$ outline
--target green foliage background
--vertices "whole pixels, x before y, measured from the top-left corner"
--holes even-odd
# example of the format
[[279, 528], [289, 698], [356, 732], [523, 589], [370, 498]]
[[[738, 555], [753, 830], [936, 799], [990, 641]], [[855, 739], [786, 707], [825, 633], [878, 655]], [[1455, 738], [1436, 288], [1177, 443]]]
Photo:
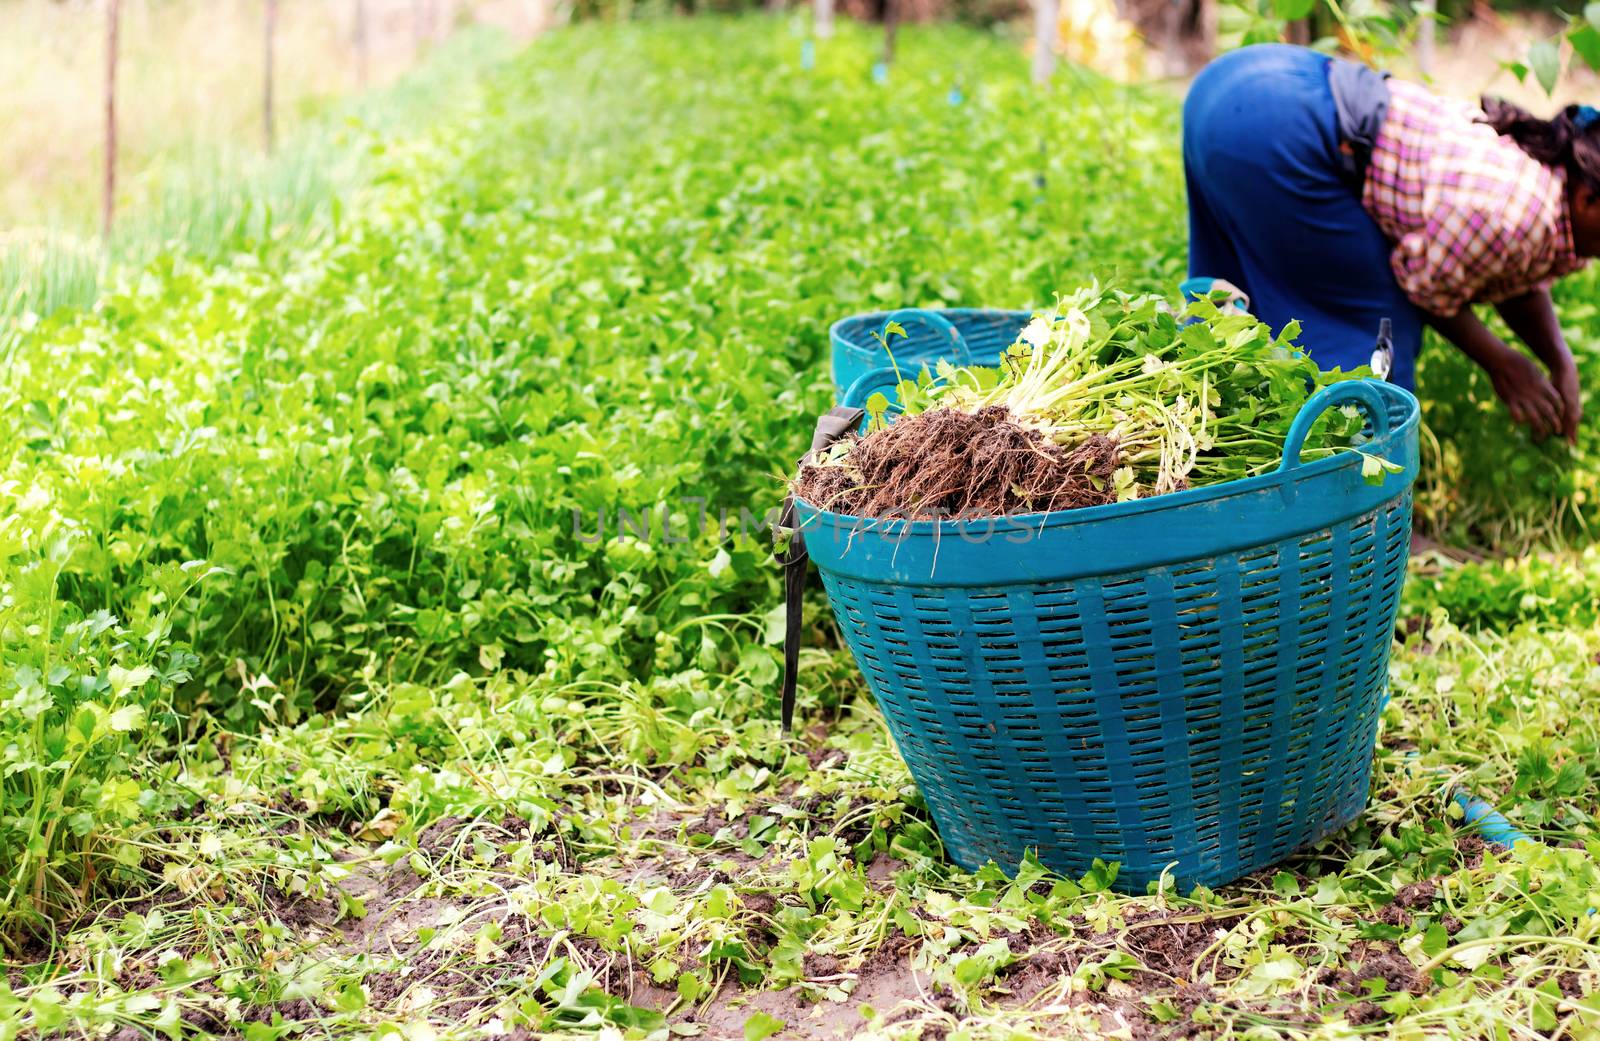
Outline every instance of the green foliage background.
[[[403, 152], [336, 235], [291, 255], [243, 253], [221, 267], [170, 257], [92, 311], [46, 321], [17, 344], [0, 395], [4, 459], [6, 666], [47, 672], [65, 627], [96, 612], [151, 619], [132, 644], [198, 658], [189, 680], [145, 693], [180, 710], [192, 730], [212, 715], [228, 727], [359, 705], [393, 681], [436, 684], [489, 660], [547, 683], [626, 682], [743, 654], [739, 641], [695, 633], [695, 619], [766, 611], [777, 595], [764, 541], [585, 540], [620, 508], [686, 528], [702, 498], [712, 516], [767, 513], [829, 392], [823, 381], [826, 324], [845, 313], [889, 305], [1032, 304], [1095, 275], [1145, 289], [1170, 284], [1182, 258], [1172, 102], [1075, 75], [1051, 98], [1030, 88], [1008, 47], [949, 30], [928, 34], [895, 69], [896, 89], [875, 97], [856, 47], [830, 49], [813, 77], [800, 74], [798, 36], [703, 20], [690, 27], [618, 27], [596, 48], [592, 32], [561, 33], [489, 81], [472, 113]], [[53, 735], [80, 703], [107, 704], [101, 675], [67, 670], [51, 684], [65, 702], [41, 718]], [[193, 560], [212, 573], [184, 598], [158, 591], [160, 575]], [[954, 78], [982, 71], [965, 105], [945, 100]], [[25, 756], [5, 788], [48, 768], [39, 749]], [[685, 75], [737, 53], [743, 75]], [[21, 849], [24, 817], [2, 848]]]
[[[891, 934], [916, 939], [970, 1012], [1016, 953], [993, 949], [991, 929], [1114, 924], [1158, 906], [1111, 898], [1104, 871], [1080, 881], [954, 872], [816, 597], [801, 714], [839, 728], [786, 745], [775, 729], [777, 575], [765, 540], [717, 537], [721, 516], [765, 515], [831, 395], [825, 364], [827, 323], [853, 311], [913, 305], [1029, 306], [1096, 277], [1132, 290], [1175, 291], [1185, 254], [1177, 100], [1065, 69], [1049, 94], [1034, 90], [1013, 47], [950, 27], [908, 32], [888, 86], [870, 81], [877, 36], [851, 27], [802, 71], [800, 25], [777, 19], [700, 20], [561, 31], [483, 79], [449, 121], [387, 151], [380, 175], [324, 234], [291, 250], [254, 242], [222, 261], [167, 255], [91, 308], [7, 328], [0, 359], [0, 926], [25, 970], [0, 989], [0, 1039], [32, 1027], [131, 1025], [168, 1034], [195, 1008], [228, 1024], [294, 996], [354, 1035], [369, 1026], [371, 958], [307, 954], [278, 915], [291, 896], [362, 914], [349, 862], [405, 863], [455, 897], [533, 884], [540, 926], [649, 963], [656, 980], [694, 1002], [725, 979], [785, 986], [805, 977], [805, 950], [862, 958]], [[1404, 884], [1445, 877], [1474, 952], [1491, 938], [1578, 929], [1597, 881], [1592, 862], [1573, 848], [1465, 864], [1441, 815], [1434, 770], [1525, 802], [1524, 824], [1569, 843], [1595, 843], [1597, 725], [1585, 701], [1600, 650], [1566, 562], [1512, 581], [1538, 595], [1512, 608], [1491, 573], [1416, 587], [1414, 640], [1400, 647], [1373, 811], [1326, 859], [1178, 907], [1269, 924], [1220, 951], [1243, 974], [1210, 1023], [1242, 1025], [1312, 968], [1289, 923], [1315, 928], [1314, 947], [1347, 955], [1381, 939], [1444, 965], [1456, 941], [1432, 909], [1404, 928], [1371, 921]], [[1595, 424], [1576, 448], [1528, 446], [1466, 365], [1432, 345], [1420, 379], [1435, 448], [1420, 502], [1433, 531], [1516, 550], [1536, 540], [1580, 540], [1594, 519]], [[780, 851], [785, 872], [665, 896], [650, 875], [594, 873], [630, 847], [650, 807], [673, 804], [743, 822], [678, 829], [693, 849]], [[532, 1026], [645, 1022], [563, 956], [531, 970], [486, 938], [470, 950]], [[1483, 1030], [1554, 1020], [1558, 944], [1512, 985], [1457, 964], [1427, 997], [1387, 995], [1383, 1014], [1428, 1023], [1469, 1001]], [[1587, 387], [1599, 386], [1590, 274], [1561, 289]], [[142, 950], [179, 952], [146, 1002], [122, 970]], [[179, 919], [102, 902], [177, 895], [190, 902]], [[887, 893], [864, 874], [868, 859], [891, 854], [907, 868]], [[1100, 950], [1083, 985], [1099, 993], [1129, 967]], [[444, 854], [424, 840], [443, 819], [475, 822]], [[484, 828], [514, 812], [527, 836], [498, 847]], [[618, 508], [651, 515], [649, 538], [617, 531]], [[1177, 997], [1164, 991], [1143, 1013], [1163, 1023]]]

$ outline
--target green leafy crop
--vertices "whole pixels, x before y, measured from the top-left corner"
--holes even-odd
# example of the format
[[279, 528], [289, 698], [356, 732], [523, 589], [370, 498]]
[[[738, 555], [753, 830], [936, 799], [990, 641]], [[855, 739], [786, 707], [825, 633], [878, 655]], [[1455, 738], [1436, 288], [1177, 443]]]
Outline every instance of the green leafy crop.
[[[25, 330], [0, 381], [0, 508], [30, 530], [72, 531], [45, 580], [29, 580], [37, 546], [0, 546], [0, 591], [35, 630], [0, 647], [0, 700], [35, 690], [30, 664], [75, 639], [66, 627], [100, 611], [122, 629], [159, 610], [162, 634], [140, 654], [183, 648], [190, 664], [161, 690], [193, 733], [286, 723], [369, 705], [401, 682], [428, 686], [509, 669], [545, 684], [642, 682], [692, 668], [773, 670], [768, 650], [749, 648], [728, 622], [777, 600], [764, 521], [828, 391], [822, 364], [826, 325], [841, 314], [880, 306], [1041, 302], [1055, 285], [1099, 271], [1145, 289], [1168, 283], [1183, 251], [1178, 213], [1143, 202], [1179, 192], [1175, 163], [1127, 131], [1174, 132], [1177, 112], [1163, 96], [1121, 90], [1085, 76], [1065, 103], [1039, 97], [1016, 72], [985, 79], [962, 108], [944, 101], [950, 74], [971, 62], [1011, 69], [1010, 48], [960, 32], [934, 32], [907, 49], [892, 92], [851, 71], [864, 38], [826, 52], [814, 76], [800, 75], [798, 38], [781, 29], [710, 20], [677, 29], [618, 27], [599, 45], [589, 33], [558, 34], [458, 104], [467, 113], [424, 138], [391, 147], [386, 171], [334, 234], [302, 249], [241, 255], [226, 265], [169, 257], [89, 312], [57, 315]], [[88, 869], [60, 862], [39, 903], [71, 902]], [[194, 559], [216, 570], [197, 586], [162, 592], [162, 575]], [[128, 816], [109, 812], [83, 829], [100, 846], [122, 833]], [[740, 62], [724, 76], [686, 76], [684, 63], [715, 65], [732, 53]], [[17, 864], [27, 815], [0, 848], [0, 866]], [[26, 774], [0, 779], [26, 805]], [[58, 686], [56, 713], [75, 710]]]
[[[991, 34], [906, 26], [887, 84], [872, 81], [878, 34], [848, 23], [802, 68], [803, 24], [757, 17], [588, 26], [550, 34], [456, 100], [461, 114], [387, 148], [375, 183], [346, 199], [330, 232], [295, 248], [247, 248], [224, 260], [162, 259], [91, 309], [9, 329], [0, 381], [0, 935], [0, 1037], [465, 1039], [583, 1034], [608, 1038], [853, 1036], [1584, 1037], [1597, 1030], [1600, 815], [1600, 646], [1567, 569], [1419, 584], [1398, 632], [1368, 811], [1358, 824], [1271, 871], [1215, 892], [1114, 894], [1115, 864], [1063, 879], [1032, 862], [956, 870], [818, 593], [805, 602], [798, 734], [777, 727], [781, 587], [764, 522], [834, 392], [827, 382], [827, 324], [846, 314], [908, 306], [1048, 306], [1057, 287], [1103, 281], [1171, 296], [1184, 261], [1176, 99], [1066, 70], [1048, 95], [1032, 88], [1017, 49]], [[1548, 477], [1506, 476], [1528, 453], [1474, 381], [1429, 357], [1421, 381], [1443, 462], [1425, 497], [1436, 523], [1482, 532], [1555, 511]], [[1541, 842], [1491, 851], [1448, 809], [1447, 784], [1492, 800]], [[1584, 435], [1561, 528], [1573, 538], [1594, 467]], [[1520, 588], [1552, 603], [1502, 632], [1494, 603]]]
[[[1299, 326], [1291, 325], [1279, 335], [1250, 315], [1225, 315], [1208, 301], [1198, 301], [1176, 315], [1160, 294], [1133, 296], [1092, 286], [1060, 298], [1054, 307], [1038, 313], [994, 367], [956, 368], [942, 361], [936, 378], [925, 370], [917, 380], [901, 382], [900, 395], [907, 415], [943, 406], [973, 413], [995, 405], [1057, 444], [1070, 447], [1092, 436], [1108, 437], [1117, 445], [1119, 468], [1115, 476], [1119, 499], [1141, 497], [1261, 474], [1280, 466], [1290, 425], [1312, 394], [1323, 386], [1369, 373], [1322, 372], [1294, 342]], [[1355, 407], [1346, 406], [1315, 425], [1299, 455], [1307, 462], [1350, 446], [1364, 422]]]

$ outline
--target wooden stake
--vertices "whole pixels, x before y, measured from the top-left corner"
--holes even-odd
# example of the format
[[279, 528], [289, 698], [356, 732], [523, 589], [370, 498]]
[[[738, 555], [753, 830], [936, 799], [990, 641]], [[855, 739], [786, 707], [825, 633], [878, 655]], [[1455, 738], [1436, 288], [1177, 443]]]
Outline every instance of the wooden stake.
[[1058, 25], [1058, 0], [1034, 0], [1035, 12], [1035, 47], [1032, 66], [1033, 81], [1042, 87], [1048, 84], [1054, 73], [1056, 61], [1055, 45]]
[[834, 33], [834, 0], [815, 0], [814, 7], [814, 27], [815, 35], [820, 39], [827, 39], [832, 37]]
[[886, 68], [894, 62], [897, 31], [899, 20], [899, 0], [884, 0], [884, 18], [885, 28], [884, 47], [882, 63]]
[[265, 0], [263, 92], [263, 129], [265, 150], [270, 155], [274, 150], [275, 142], [274, 82], [275, 72], [275, 40], [278, 4], [278, 0]]
[[369, 32], [366, 0], [354, 0], [354, 30], [353, 34], [356, 53], [359, 86], [364, 89], [368, 86], [369, 70]]
[[1168, 77], [1176, 77], [1182, 74], [1181, 44], [1182, 28], [1186, 7], [1180, 0], [1167, 0], [1167, 7], [1163, 23], [1162, 64], [1162, 75]]
[[1417, 0], [1416, 13], [1419, 20], [1416, 48], [1416, 59], [1419, 73], [1426, 78], [1431, 77], [1434, 70], [1436, 50], [1436, 20], [1437, 4], [1436, 0]]
[[103, 173], [102, 235], [104, 243], [108, 249], [113, 228], [115, 206], [117, 142], [116, 95], [120, 9], [120, 0], [106, 0], [106, 72], [104, 90], [105, 128]]

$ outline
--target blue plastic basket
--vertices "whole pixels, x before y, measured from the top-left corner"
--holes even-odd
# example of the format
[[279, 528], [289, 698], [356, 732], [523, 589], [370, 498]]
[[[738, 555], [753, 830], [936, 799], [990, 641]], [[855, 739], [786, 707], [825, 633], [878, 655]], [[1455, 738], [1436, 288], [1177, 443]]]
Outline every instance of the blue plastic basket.
[[[833, 381], [837, 392], [842, 393], [864, 374], [891, 366], [890, 350], [895, 363], [907, 378], [914, 378], [925, 364], [931, 369], [941, 357], [959, 365], [996, 363], [1001, 353], [1014, 342], [1032, 315], [1026, 311], [987, 309], [904, 309], [860, 314], [836, 321], [830, 331]], [[907, 336], [894, 336], [887, 352], [873, 334], [882, 334], [889, 321], [899, 322]]]
[[[1410, 393], [1376, 381], [1349, 381], [1323, 389], [1308, 402], [1291, 428], [1282, 465], [1272, 474], [1107, 506], [973, 522], [864, 521], [796, 502], [807, 548], [819, 567], [838, 622], [955, 861], [970, 870], [990, 861], [1011, 870], [1031, 848], [1046, 865], [1068, 875], [1085, 872], [1096, 858], [1122, 864], [1116, 886], [1137, 893], [1166, 872], [1182, 886], [1222, 884], [1271, 864], [1351, 823], [1366, 805], [1374, 739], [1411, 531], [1411, 489], [1418, 467], [1418, 405]], [[1369, 435], [1363, 449], [1399, 465], [1376, 486], [1362, 478], [1362, 458], [1351, 452], [1302, 464], [1298, 453], [1314, 420], [1324, 409], [1349, 403], [1367, 413]], [[850, 405], [883, 379], [868, 373], [851, 388]]]

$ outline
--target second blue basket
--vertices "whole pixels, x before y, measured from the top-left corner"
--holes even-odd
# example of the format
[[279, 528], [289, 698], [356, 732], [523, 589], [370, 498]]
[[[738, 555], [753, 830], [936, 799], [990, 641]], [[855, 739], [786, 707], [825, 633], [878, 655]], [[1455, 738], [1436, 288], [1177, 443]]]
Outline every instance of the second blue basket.
[[[914, 378], [924, 365], [932, 369], [941, 358], [958, 365], [993, 365], [1006, 348], [1014, 343], [1031, 317], [1031, 312], [993, 309], [905, 309], [858, 314], [835, 322], [830, 331], [832, 376], [837, 393], [841, 395], [859, 378], [870, 371], [891, 366], [891, 360], [907, 378]], [[897, 322], [907, 335], [890, 338], [887, 349], [876, 339], [891, 321]]]

